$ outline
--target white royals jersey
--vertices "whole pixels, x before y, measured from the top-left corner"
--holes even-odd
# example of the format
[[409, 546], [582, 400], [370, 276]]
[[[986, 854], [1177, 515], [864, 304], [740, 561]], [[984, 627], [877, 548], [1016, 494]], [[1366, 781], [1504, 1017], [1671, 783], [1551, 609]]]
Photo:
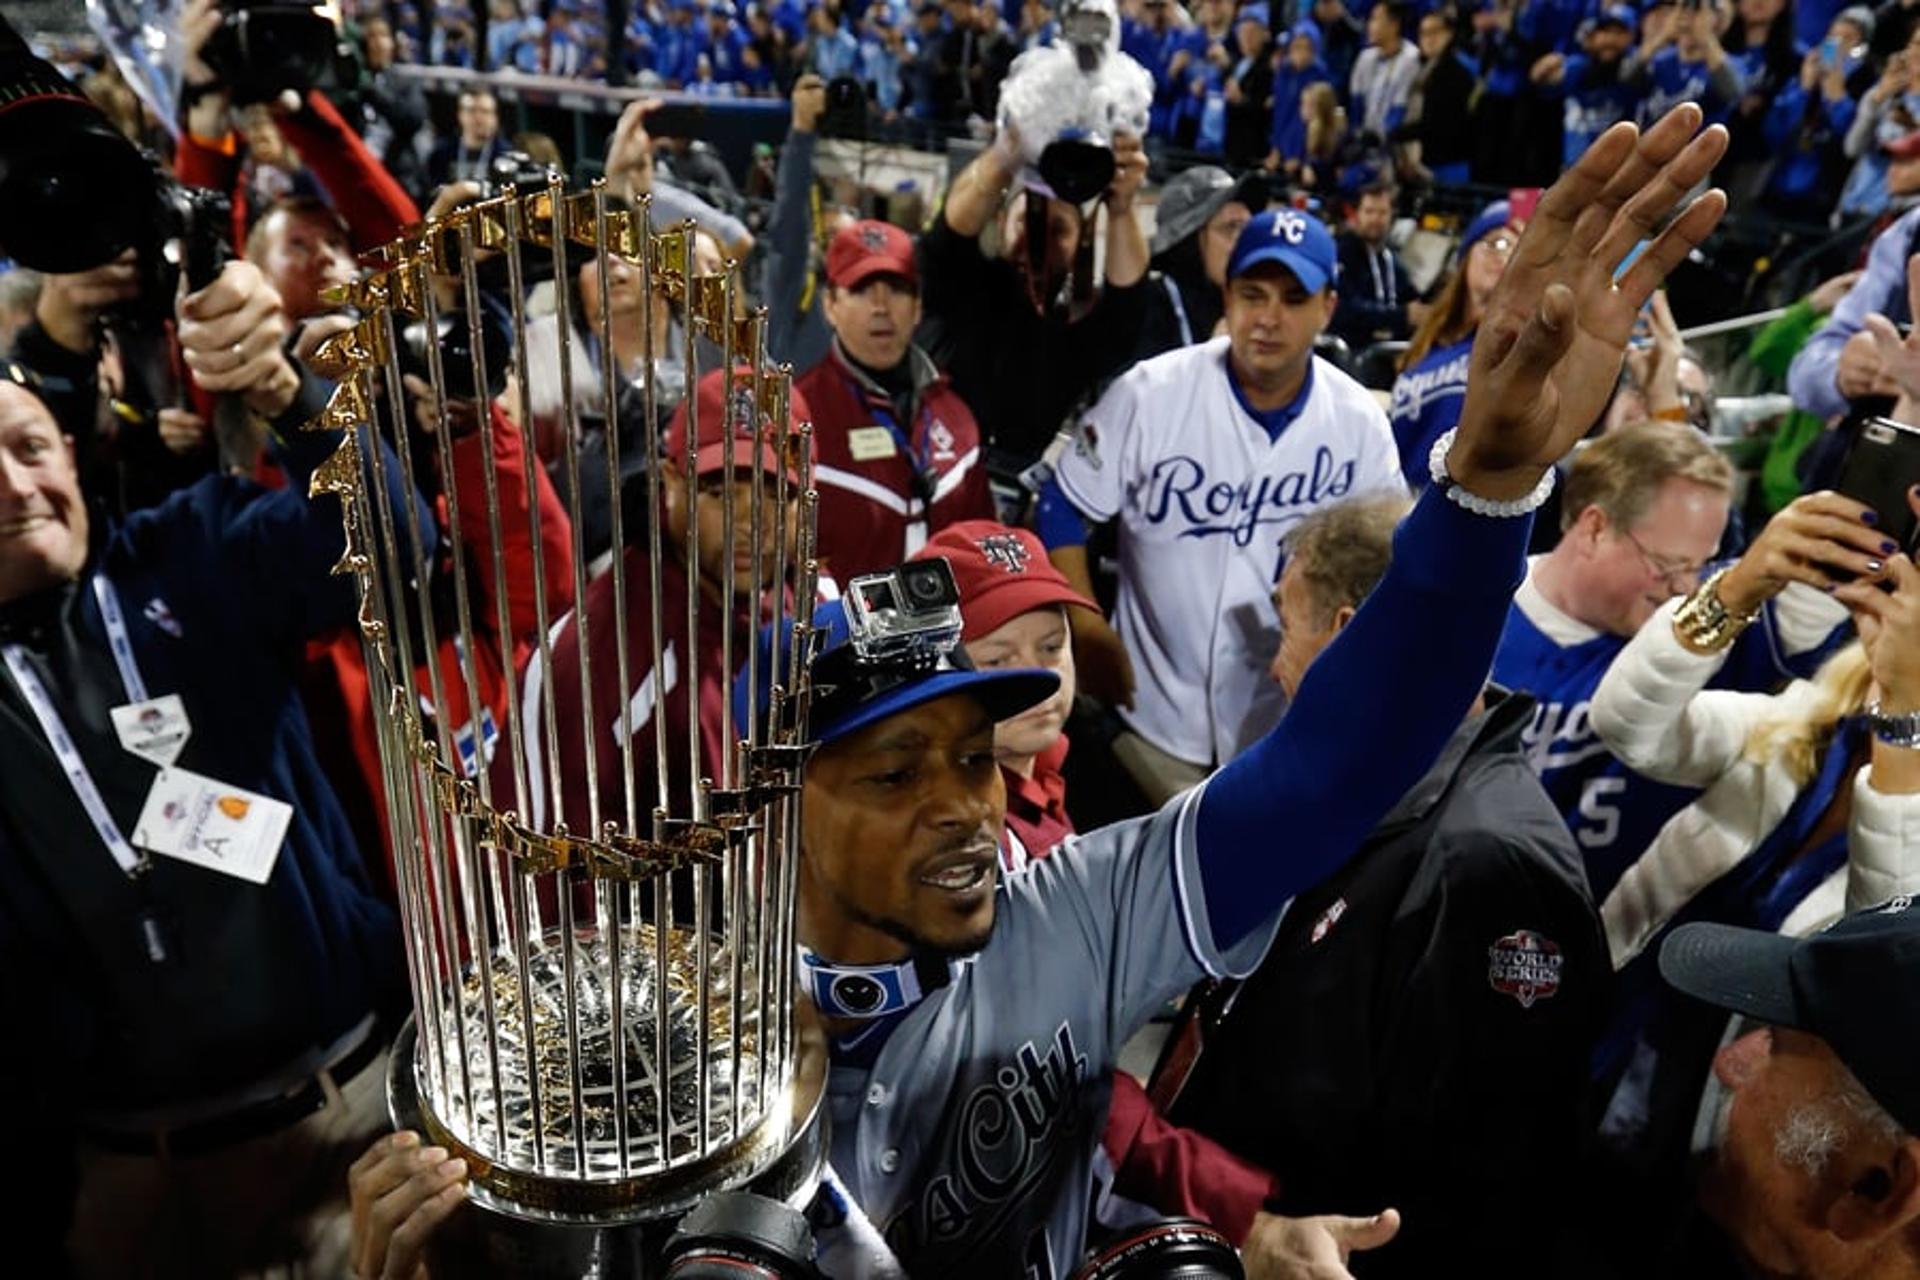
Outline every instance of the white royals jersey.
[[1331, 364], [1315, 356], [1308, 402], [1276, 440], [1241, 405], [1226, 376], [1229, 339], [1222, 337], [1145, 360], [1116, 381], [1086, 416], [1056, 467], [1062, 491], [1083, 514], [1097, 521], [1119, 518], [1120, 576], [1114, 624], [1132, 660], [1137, 682], [1134, 710], [1120, 712], [1133, 729], [1159, 748], [1194, 765], [1223, 764], [1273, 726], [1286, 703], [1267, 671], [1279, 638], [1273, 597], [1284, 537], [1296, 521], [1327, 504], [1373, 492], [1404, 493], [1397, 451], [1386, 415], [1370, 392]]

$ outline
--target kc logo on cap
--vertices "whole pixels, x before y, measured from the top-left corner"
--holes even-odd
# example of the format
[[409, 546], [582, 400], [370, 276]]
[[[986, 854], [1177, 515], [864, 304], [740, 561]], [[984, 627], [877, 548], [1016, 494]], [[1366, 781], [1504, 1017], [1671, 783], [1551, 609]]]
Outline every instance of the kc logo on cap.
[[1295, 245], [1301, 244], [1307, 233], [1306, 218], [1298, 212], [1283, 209], [1276, 212], [1273, 219], [1274, 234]]

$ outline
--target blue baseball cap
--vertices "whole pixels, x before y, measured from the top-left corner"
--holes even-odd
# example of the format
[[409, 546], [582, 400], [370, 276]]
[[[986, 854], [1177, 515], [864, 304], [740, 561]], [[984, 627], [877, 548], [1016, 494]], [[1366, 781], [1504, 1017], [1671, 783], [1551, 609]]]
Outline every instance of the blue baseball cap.
[[1478, 240], [1496, 231], [1515, 225], [1509, 201], [1499, 200], [1486, 205], [1467, 227], [1458, 245], [1458, 255], [1462, 260]]
[[1243, 22], [1256, 22], [1264, 27], [1270, 26], [1270, 14], [1269, 5], [1256, 1], [1240, 9], [1234, 20], [1236, 24]]
[[[1056, 672], [1038, 669], [974, 670], [959, 643], [932, 669], [920, 672], [878, 669], [857, 679], [837, 680], [830, 686], [820, 679], [822, 664], [851, 641], [844, 604], [836, 599], [818, 606], [812, 619], [819, 639], [814, 660], [815, 683], [809, 723], [810, 739], [823, 745], [851, 735], [893, 715], [946, 696], [963, 693], [975, 698], [997, 723], [1051, 698], [1060, 685]], [[762, 628], [759, 639], [757, 711], [764, 717], [770, 698], [772, 625]], [[748, 681], [745, 667], [734, 680], [732, 699], [735, 725], [742, 734], [748, 732]], [[783, 653], [788, 651], [793, 625], [790, 619], [780, 624]]]
[[1226, 276], [1230, 281], [1262, 263], [1276, 262], [1286, 267], [1310, 293], [1317, 293], [1329, 286], [1337, 276], [1337, 257], [1334, 238], [1324, 223], [1314, 216], [1291, 208], [1276, 208], [1254, 215], [1240, 233], [1228, 262]]
[[1631, 32], [1637, 30], [1639, 15], [1632, 6], [1624, 4], [1614, 4], [1601, 9], [1595, 19], [1596, 25], [1614, 24], [1622, 27]]

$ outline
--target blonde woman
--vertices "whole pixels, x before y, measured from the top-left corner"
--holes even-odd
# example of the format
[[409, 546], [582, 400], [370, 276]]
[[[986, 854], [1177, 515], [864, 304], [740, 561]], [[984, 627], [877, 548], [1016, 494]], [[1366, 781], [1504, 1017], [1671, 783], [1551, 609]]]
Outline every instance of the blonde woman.
[[[1590, 705], [1593, 727], [1622, 762], [1656, 780], [1705, 790], [1669, 822], [1606, 898], [1601, 911], [1615, 968], [1625, 968], [1681, 914], [1804, 934], [1847, 912], [1920, 888], [1920, 750], [1901, 744], [1898, 724], [1868, 714], [1920, 711], [1920, 574], [1904, 555], [1881, 558], [1886, 539], [1862, 519], [1861, 503], [1830, 492], [1798, 498], [1769, 523], [1746, 558], [1684, 598], [1662, 606], [1614, 660]], [[1792, 581], [1827, 587], [1849, 573], [1859, 580], [1836, 591], [1851, 607], [1862, 636], [1838, 651], [1814, 676], [1769, 696], [1708, 688], [1742, 619]]]
[[1300, 110], [1306, 126], [1306, 153], [1299, 175], [1301, 185], [1309, 190], [1329, 192], [1337, 182], [1338, 159], [1347, 135], [1348, 121], [1333, 84], [1323, 81], [1308, 86], [1301, 95]]

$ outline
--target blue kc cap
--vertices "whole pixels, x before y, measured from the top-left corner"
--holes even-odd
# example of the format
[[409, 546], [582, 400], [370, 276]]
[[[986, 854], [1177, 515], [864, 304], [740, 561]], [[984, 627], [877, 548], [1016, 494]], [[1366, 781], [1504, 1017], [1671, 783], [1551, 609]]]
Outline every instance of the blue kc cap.
[[[959, 643], [931, 669], [910, 671], [884, 665], [864, 666], [832, 658], [849, 645], [851, 635], [844, 604], [836, 599], [818, 606], [812, 621], [819, 637], [813, 667], [815, 681], [810, 712], [810, 739], [827, 745], [893, 715], [949, 695], [966, 693], [980, 702], [995, 722], [1015, 716], [1051, 696], [1059, 687], [1059, 677], [1051, 671], [1036, 669], [974, 670]], [[772, 626], [763, 627], [756, 642], [759, 647], [757, 713], [764, 718], [769, 704]], [[732, 698], [734, 721], [741, 734], [747, 733], [748, 678], [744, 665], [733, 684]], [[790, 651], [791, 621], [781, 625], [783, 684], [792, 683], [785, 676], [785, 654]]]
[[1277, 208], [1255, 215], [1239, 233], [1225, 273], [1230, 281], [1260, 264], [1274, 261], [1286, 267], [1310, 293], [1318, 293], [1335, 281], [1337, 273], [1336, 246], [1331, 232], [1316, 216], [1289, 208]]

